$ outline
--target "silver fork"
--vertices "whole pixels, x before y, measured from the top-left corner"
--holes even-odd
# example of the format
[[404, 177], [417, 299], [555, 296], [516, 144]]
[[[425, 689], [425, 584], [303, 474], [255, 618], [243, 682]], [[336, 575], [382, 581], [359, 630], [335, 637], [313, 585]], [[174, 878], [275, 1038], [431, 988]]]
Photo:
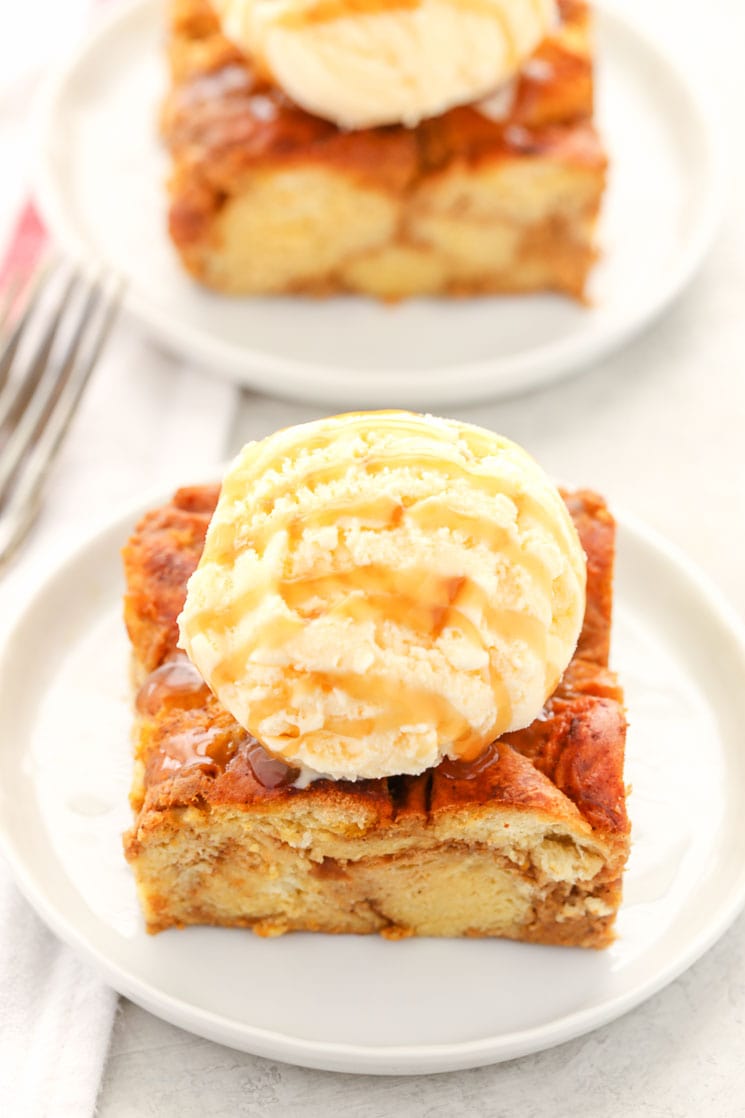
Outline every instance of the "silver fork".
[[35, 277], [23, 312], [14, 319], [20, 285], [11, 279], [0, 299], [0, 336], [3, 342], [0, 351], [0, 567], [11, 558], [28, 532], [40, 508], [43, 487], [115, 319], [121, 298], [121, 284], [92, 281], [62, 265], [49, 265]]

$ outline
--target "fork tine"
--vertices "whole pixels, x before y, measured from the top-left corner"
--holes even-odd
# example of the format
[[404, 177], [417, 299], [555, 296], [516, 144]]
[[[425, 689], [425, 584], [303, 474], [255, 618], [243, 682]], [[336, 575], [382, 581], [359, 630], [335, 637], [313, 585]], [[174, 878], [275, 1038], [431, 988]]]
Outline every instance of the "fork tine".
[[[11, 366], [23, 334], [37, 307], [43, 286], [43, 281], [50, 272], [51, 264], [42, 265], [37, 274], [31, 282], [29, 298], [24, 311], [5, 342], [0, 353], [0, 392], [5, 388]], [[21, 281], [16, 278], [11, 281], [3, 299], [2, 320], [0, 324], [0, 331], [4, 331], [5, 327], [9, 324], [13, 308], [22, 286]]]
[[77, 316], [72, 334], [58, 367], [45, 377], [53, 344], [75, 288], [79, 282], [74, 276], [66, 285], [61, 301], [35, 355], [28, 376], [24, 379], [20, 393], [20, 408], [17, 400], [13, 400], [13, 419], [20, 416], [0, 456], [0, 505], [18, 475], [24, 456], [39, 437], [73, 369], [84, 331], [100, 298], [100, 292], [95, 283], [90, 286]]
[[75, 275], [71, 275], [65, 283], [56, 309], [37, 348], [29, 369], [20, 381], [12, 385], [7, 383], [7, 376], [11, 369], [17, 347], [29, 321], [33, 313], [33, 306], [27, 309], [18, 325], [18, 332], [13, 350], [9, 355], [4, 387], [0, 392], [0, 433], [5, 427], [15, 425], [37, 389], [49, 366], [49, 357], [64, 314], [79, 281]]
[[2, 299], [0, 306], [0, 336], [4, 334], [10, 319], [11, 312], [14, 305], [20, 289], [20, 281], [18, 277], [13, 277], [8, 284], [7, 289], [3, 292]]
[[76, 365], [76, 357], [86, 325], [91, 321], [92, 313], [86, 313], [76, 333], [77, 343], [69, 347], [68, 355], [71, 366], [61, 391], [57, 394], [39, 436], [25, 459], [23, 470], [6, 506], [4, 516], [0, 522], [0, 566], [8, 561], [24, 538], [37, 514], [44, 482], [58, 453], [86, 386], [96, 365], [102, 349], [114, 323], [120, 306], [123, 287], [119, 281], [107, 295], [93, 285], [85, 306], [92, 306], [91, 299], [95, 296], [95, 309], [99, 312], [87, 339], [87, 351]]
[[[74, 375], [68, 377], [47, 420], [41, 436], [35, 444], [30, 454], [30, 463], [36, 462], [37, 469], [46, 470], [53, 460], [74, 415], [85, 388], [96, 365], [102, 349], [114, 323], [121, 301], [121, 283], [117, 282], [112, 293], [107, 294], [100, 290], [92, 289], [90, 302], [95, 295], [95, 309], [98, 319], [91, 328], [88, 349]], [[30, 467], [25, 474], [33, 478], [35, 471]], [[80, 337], [75, 348], [76, 354], [80, 344]], [[75, 354], [69, 360], [74, 362]]]

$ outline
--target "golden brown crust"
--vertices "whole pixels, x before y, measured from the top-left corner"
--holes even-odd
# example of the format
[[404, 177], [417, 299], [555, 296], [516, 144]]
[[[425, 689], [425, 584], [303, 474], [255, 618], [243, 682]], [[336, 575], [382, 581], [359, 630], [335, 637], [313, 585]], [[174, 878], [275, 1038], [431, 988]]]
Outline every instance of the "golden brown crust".
[[612, 613], [613, 569], [615, 550], [615, 523], [604, 501], [598, 495], [586, 490], [581, 490], [574, 493], [564, 493], [565, 500], [576, 527], [587, 558], [587, 586], [585, 618], [574, 659], [602, 666], [608, 665]]
[[123, 557], [127, 589], [124, 601], [124, 617], [137, 662], [147, 672], [152, 671], [175, 649], [178, 637], [176, 620], [183, 604], [186, 582], [196, 566], [202, 553], [206, 532], [217, 498], [219, 487], [178, 490], [171, 503], [146, 515], [139, 524], [123, 550]]

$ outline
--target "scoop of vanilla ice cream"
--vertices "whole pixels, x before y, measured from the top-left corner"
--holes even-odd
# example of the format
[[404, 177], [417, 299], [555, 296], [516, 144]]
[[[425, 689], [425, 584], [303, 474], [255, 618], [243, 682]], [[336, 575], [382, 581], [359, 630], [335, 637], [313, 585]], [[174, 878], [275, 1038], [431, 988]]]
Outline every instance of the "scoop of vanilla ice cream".
[[298, 105], [343, 127], [358, 128], [397, 123], [410, 125], [455, 106], [478, 100], [512, 77], [550, 30], [557, 17], [555, 0], [212, 0], [226, 36], [257, 61]]
[[199, 566], [191, 578], [180, 622], [181, 644], [225, 707], [270, 750], [288, 760], [334, 778], [358, 779], [420, 772], [446, 757], [471, 759], [503, 732], [524, 727], [537, 716], [573, 654], [584, 614], [585, 557], [563, 500], [534, 460], [517, 445], [488, 431], [461, 423], [403, 412], [373, 412], [334, 417], [287, 429], [246, 447], [227, 472]]

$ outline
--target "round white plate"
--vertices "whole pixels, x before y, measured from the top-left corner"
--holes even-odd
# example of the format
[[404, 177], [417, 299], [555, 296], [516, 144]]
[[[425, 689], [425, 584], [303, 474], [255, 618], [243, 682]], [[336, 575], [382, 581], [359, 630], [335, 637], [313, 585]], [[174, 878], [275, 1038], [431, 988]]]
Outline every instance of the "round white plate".
[[550, 295], [449, 300], [415, 300], [388, 307], [366, 299], [230, 298], [203, 291], [183, 273], [165, 232], [167, 164], [157, 136], [157, 108], [165, 86], [163, 6], [158, 0], [137, 0], [115, 9], [50, 84], [41, 106], [37, 195], [46, 221], [67, 252], [89, 264], [106, 266], [126, 277], [128, 308], [169, 345], [244, 384], [277, 394], [339, 406], [433, 406], [515, 393], [575, 371], [621, 343], [658, 313], [692, 276], [708, 244], [718, 216], [721, 174], [713, 128], [694, 88], [679, 75], [664, 54], [615, 14], [598, 13], [598, 98], [600, 125], [610, 151], [612, 170], [600, 233], [603, 257], [592, 278], [590, 308]]
[[206, 1037], [261, 1055], [313, 1067], [354, 1072], [406, 1074], [471, 1067], [530, 1053], [579, 1035], [629, 1010], [688, 967], [726, 928], [745, 899], [745, 822], [741, 791], [745, 784], [745, 643], [736, 623], [700, 574], [648, 532], [623, 518], [620, 522], [614, 660], [626, 687], [630, 725], [627, 762], [633, 842], [616, 942], [607, 952], [525, 945], [495, 940], [405, 940], [296, 934], [268, 941], [243, 930], [192, 928], [149, 937], [144, 931], [130, 872], [122, 857], [120, 833], [131, 823], [126, 799], [130, 776], [128, 649], [121, 620], [120, 547], [134, 522], [135, 514], [123, 517], [79, 548], [38, 590], [19, 620], [0, 659], [0, 838], [23, 891], [55, 932], [95, 963], [113, 986], [152, 1012]]

